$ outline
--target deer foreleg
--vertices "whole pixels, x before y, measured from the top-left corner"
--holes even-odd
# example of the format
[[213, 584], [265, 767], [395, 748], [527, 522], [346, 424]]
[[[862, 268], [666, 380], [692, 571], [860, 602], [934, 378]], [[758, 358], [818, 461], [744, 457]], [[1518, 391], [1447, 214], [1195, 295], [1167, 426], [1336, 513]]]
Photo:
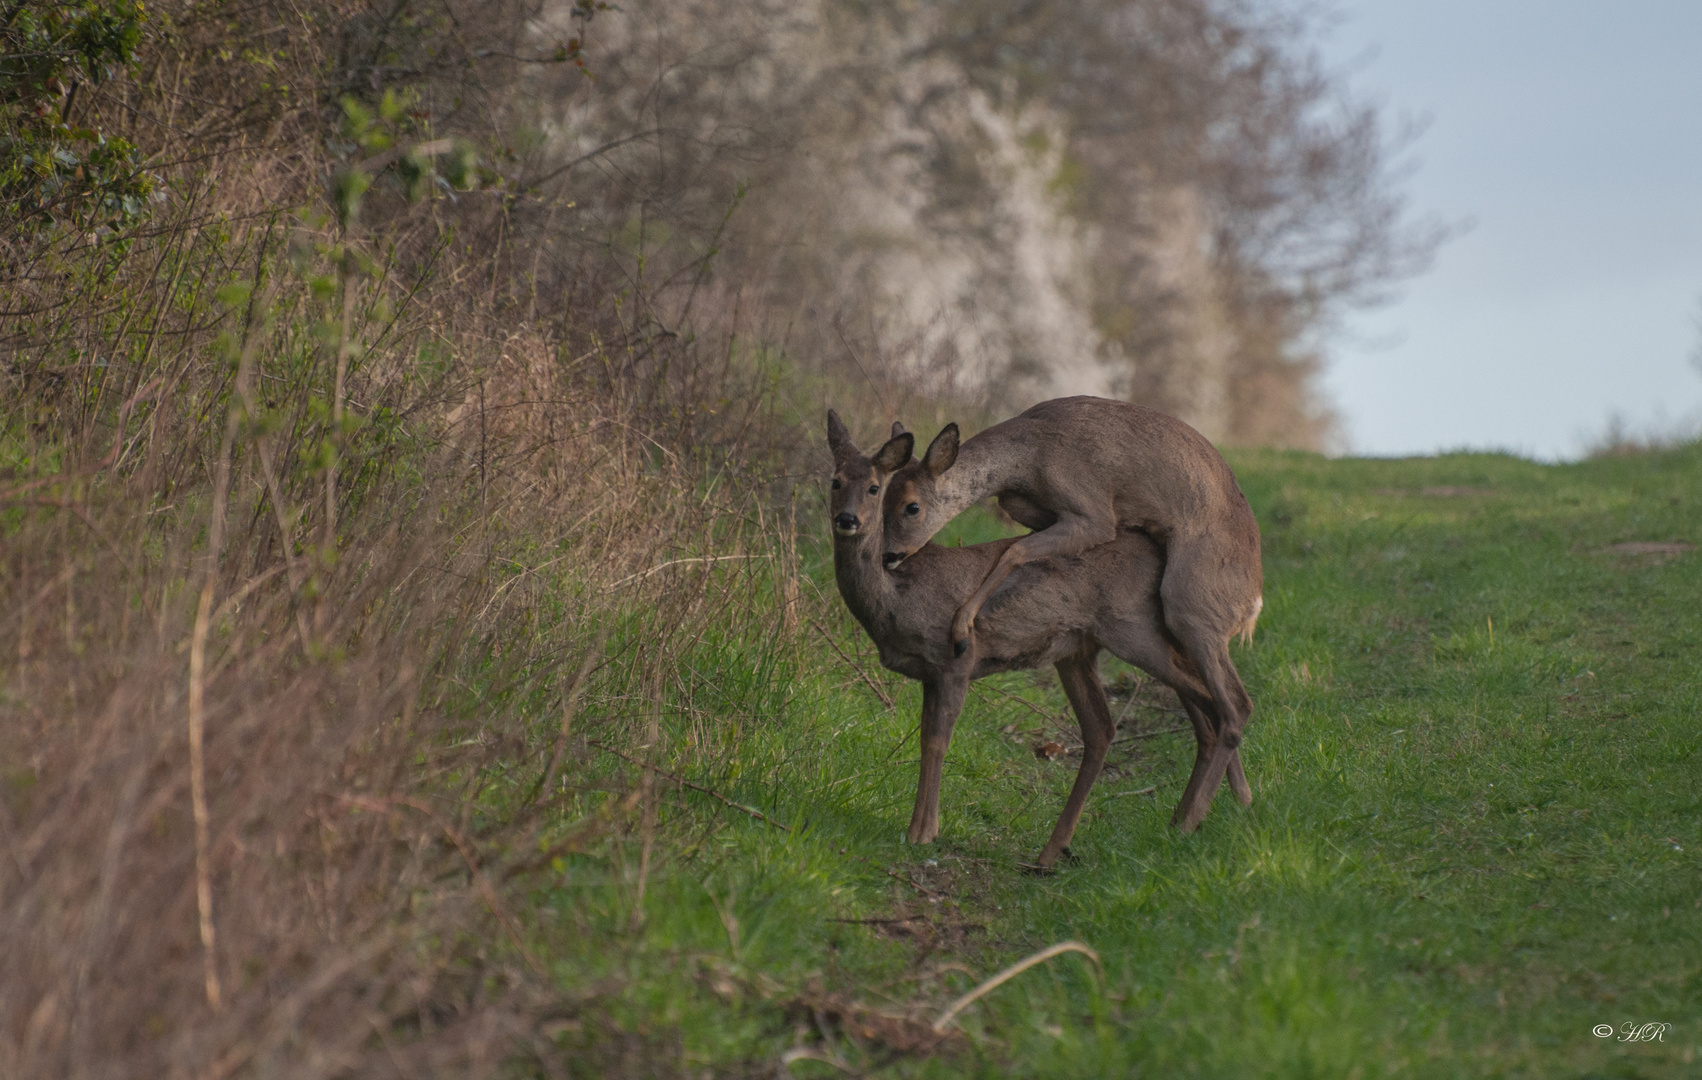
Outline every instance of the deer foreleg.
[[967, 649], [975, 618], [986, 601], [1013, 571], [1025, 563], [1053, 556], [1077, 555], [1091, 547], [1115, 539], [1116, 523], [1114, 515], [1101, 519], [1075, 515], [1061, 516], [1052, 526], [1019, 539], [1004, 551], [975, 592], [960, 606], [953, 619], [951, 637], [955, 654], [961, 656]]
[[1083, 758], [1066, 805], [1048, 841], [1038, 859], [1035, 869], [1048, 872], [1067, 849], [1084, 810], [1087, 797], [1103, 769], [1116, 726], [1098, 676], [1093, 656], [1077, 655], [1058, 662], [1056, 666], [1064, 690], [1078, 719], [1083, 740]]
[[918, 791], [907, 835], [909, 843], [928, 843], [936, 839], [939, 829], [939, 802], [944, 760], [954, 726], [966, 698], [968, 680], [966, 676], [961, 678], [944, 678], [923, 683], [923, 705], [920, 728], [920, 771]]

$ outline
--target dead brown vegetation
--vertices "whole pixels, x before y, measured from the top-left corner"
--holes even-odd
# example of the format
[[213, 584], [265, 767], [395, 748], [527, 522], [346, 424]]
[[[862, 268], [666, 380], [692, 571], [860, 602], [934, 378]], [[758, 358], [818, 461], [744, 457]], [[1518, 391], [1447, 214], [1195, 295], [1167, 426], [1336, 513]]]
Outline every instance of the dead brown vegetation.
[[[787, 493], [767, 487], [787, 437], [735, 349], [699, 347], [631, 312], [593, 266], [552, 280], [581, 287], [539, 297], [524, 269], [543, 255], [508, 230], [509, 194], [471, 189], [410, 204], [383, 173], [359, 210], [337, 199], [359, 147], [323, 149], [345, 95], [416, 47], [415, 102], [458, 95], [444, 125], [466, 140], [497, 138], [489, 71], [462, 65], [503, 42], [382, 24], [378, 10], [256, 4], [239, 9], [172, 7], [133, 80], [84, 101], [150, 148], [165, 201], [130, 232], [16, 238], [5, 253], [8, 400], [0, 490], [5, 565], [0, 577], [0, 1072], [8, 1076], [481, 1075], [519, 1055], [547, 1072], [632, 1051], [621, 1036], [600, 1041], [596, 998], [566, 996], [541, 967], [519, 896], [532, 874], [613, 830], [654, 839], [658, 791], [645, 770], [599, 770], [612, 798], [589, 819], [562, 820], [557, 796], [591, 757], [573, 711], [590, 696], [604, 737], [623, 744], [643, 736], [684, 648], [711, 618], [761, 635], [795, 630], [796, 566], [771, 510]], [[218, 53], [265, 48], [273, 84]], [[440, 134], [396, 125], [402, 141]], [[565, 1023], [588, 1036], [556, 1040]]]

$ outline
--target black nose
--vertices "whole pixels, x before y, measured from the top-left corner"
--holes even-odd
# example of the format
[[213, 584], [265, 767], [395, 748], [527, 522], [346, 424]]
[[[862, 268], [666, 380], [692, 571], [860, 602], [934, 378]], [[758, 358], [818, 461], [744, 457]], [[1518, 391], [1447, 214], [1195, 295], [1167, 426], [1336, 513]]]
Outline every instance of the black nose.
[[835, 519], [835, 526], [838, 531], [845, 533], [855, 532], [859, 527], [861, 521], [853, 514], [846, 512], [838, 515]]
[[883, 561], [885, 568], [892, 569], [902, 562], [904, 557], [901, 553], [893, 552], [889, 552], [884, 554]]

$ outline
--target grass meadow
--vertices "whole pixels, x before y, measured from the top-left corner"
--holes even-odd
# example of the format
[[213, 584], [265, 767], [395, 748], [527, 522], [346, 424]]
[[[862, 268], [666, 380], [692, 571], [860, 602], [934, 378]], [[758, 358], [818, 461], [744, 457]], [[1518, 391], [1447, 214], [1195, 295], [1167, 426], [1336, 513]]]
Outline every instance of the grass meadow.
[[[1112, 659], [1103, 662], [1123, 731], [1061, 872], [1038, 879], [1016, 869], [1042, 845], [1074, 773], [1074, 726], [1050, 671], [1002, 676], [976, 684], [947, 760], [940, 842], [915, 849], [902, 841], [914, 788], [919, 688], [883, 672], [835, 594], [821, 513], [800, 511], [800, 574], [811, 625], [799, 637], [704, 636], [655, 724], [647, 769], [598, 750], [594, 701], [584, 705], [583, 782], [562, 799], [563, 820], [590, 820], [651, 783], [655, 819], [555, 861], [530, 887], [521, 917], [530, 949], [566, 991], [607, 1002], [600, 1020], [560, 1019], [547, 1034], [608, 1066], [636, 1054], [682, 1075], [1358, 1077], [1685, 1077], [1702, 1070], [1702, 811], [1696, 611], [1702, 584], [1692, 543], [1702, 529], [1702, 448], [1550, 466], [1487, 453], [1387, 462], [1249, 450], [1231, 458], [1265, 531], [1266, 608], [1255, 641], [1235, 654], [1257, 708], [1243, 754], [1256, 802], [1245, 811], [1224, 793], [1199, 833], [1181, 837], [1166, 824], [1193, 753], [1172, 699]], [[1093, 948], [1103, 967], [1064, 953], [985, 994], [938, 1034], [932, 1021], [981, 978], [1041, 948], [1073, 939]], [[991, 515], [972, 512], [944, 537], [972, 542], [999, 534]], [[500, 815], [505, 797], [495, 785], [482, 805]]]

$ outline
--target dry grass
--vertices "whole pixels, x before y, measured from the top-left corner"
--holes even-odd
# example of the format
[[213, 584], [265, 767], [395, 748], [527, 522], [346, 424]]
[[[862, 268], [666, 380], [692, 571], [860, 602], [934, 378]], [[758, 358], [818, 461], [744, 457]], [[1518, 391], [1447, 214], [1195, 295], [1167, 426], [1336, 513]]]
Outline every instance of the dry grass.
[[[267, 475], [286, 453], [241, 406], [208, 468], [184, 459], [197, 445], [178, 437], [137, 470], [65, 470], [7, 482], [0, 652], [4, 859], [0, 864], [0, 1071], [10, 1076], [296, 1073], [302, 1075], [475, 1073], [519, 1053], [561, 1056], [539, 1026], [595, 1012], [595, 1002], [563, 1001], [527, 947], [523, 909], [512, 900], [531, 872], [613, 830], [655, 834], [654, 791], [642, 780], [590, 820], [564, 821], [554, 802], [556, 784], [586, 771], [586, 749], [571, 714], [582, 695], [596, 696], [600, 740], [654, 746], [656, 716], [680, 651], [713, 626], [784, 639], [797, 629], [794, 549], [746, 471], [665, 431], [540, 342], [513, 340], [483, 355], [460, 398], [405, 432], [428, 449], [373, 446], [341, 463], [346, 493], [328, 530], [322, 469]], [[196, 426], [184, 397], [140, 424]]]
[[[589, 679], [600, 701], [604, 740], [642, 735], [681, 642], [747, 612], [785, 634], [795, 619], [773, 620], [775, 597], [797, 597], [785, 544], [739, 477], [707, 491], [699, 474], [711, 460], [684, 440], [665, 441], [609, 389], [594, 393], [536, 343], [510, 343], [480, 368], [479, 388], [408, 433], [433, 444], [378, 478], [352, 482], [394, 447], [378, 447], [339, 470], [349, 491], [328, 531], [317, 469], [267, 477], [270, 437], [241, 414], [210, 469], [197, 467], [194, 440], [174, 438], [136, 470], [64, 470], [6, 483], [6, 567], [0, 579], [4, 862], [0, 864], [1, 1071], [8, 1076], [226, 1074], [283, 1068], [302, 1075], [473, 1072], [520, 1052], [559, 1055], [538, 1025], [594, 1010], [594, 1003], [562, 1001], [530, 954], [514, 893], [528, 872], [610, 830], [655, 828], [643, 784], [593, 821], [562, 822], [548, 789], [491, 804], [485, 785], [523, 765], [522, 787], [542, 788], [547, 760], [585, 768], [569, 714], [557, 730], [532, 730], [542, 700], [567, 713]], [[186, 396], [127, 426], [195, 427]], [[197, 789], [204, 777], [206, 840], [197, 845]], [[717, 565], [729, 553], [761, 569], [731, 574]]]
[[[552, 858], [619, 833], [655, 840], [655, 785], [597, 766], [573, 710], [593, 699], [597, 738], [614, 746], [647, 745], [679, 651], [713, 625], [782, 637], [796, 632], [797, 570], [789, 533], [771, 511], [791, 498], [778, 462], [791, 432], [726, 334], [685, 341], [619, 311], [593, 273], [578, 291], [517, 318], [513, 269], [527, 254], [499, 223], [500, 197], [407, 203], [381, 186], [369, 196], [365, 224], [335, 225], [309, 142], [288, 140], [300, 113], [273, 118], [278, 145], [160, 171], [168, 197], [150, 222], [121, 237], [56, 236], [5, 251], [7, 403], [0, 422], [0, 1076], [485, 1075], [518, 1055], [559, 1076], [570, 1053], [550, 1035], [568, 1021], [598, 1031], [598, 1000], [563, 995], [531, 949], [522, 889]], [[591, 818], [567, 820], [559, 792], [593, 772], [619, 791]], [[640, 1067], [625, 1040], [570, 1051], [600, 1070]], [[227, 116], [190, 89], [149, 109], [200, 103], [178, 126]], [[193, 62], [197, 27], [188, 22], [155, 60]], [[189, 62], [187, 82], [204, 88], [210, 72]]]

